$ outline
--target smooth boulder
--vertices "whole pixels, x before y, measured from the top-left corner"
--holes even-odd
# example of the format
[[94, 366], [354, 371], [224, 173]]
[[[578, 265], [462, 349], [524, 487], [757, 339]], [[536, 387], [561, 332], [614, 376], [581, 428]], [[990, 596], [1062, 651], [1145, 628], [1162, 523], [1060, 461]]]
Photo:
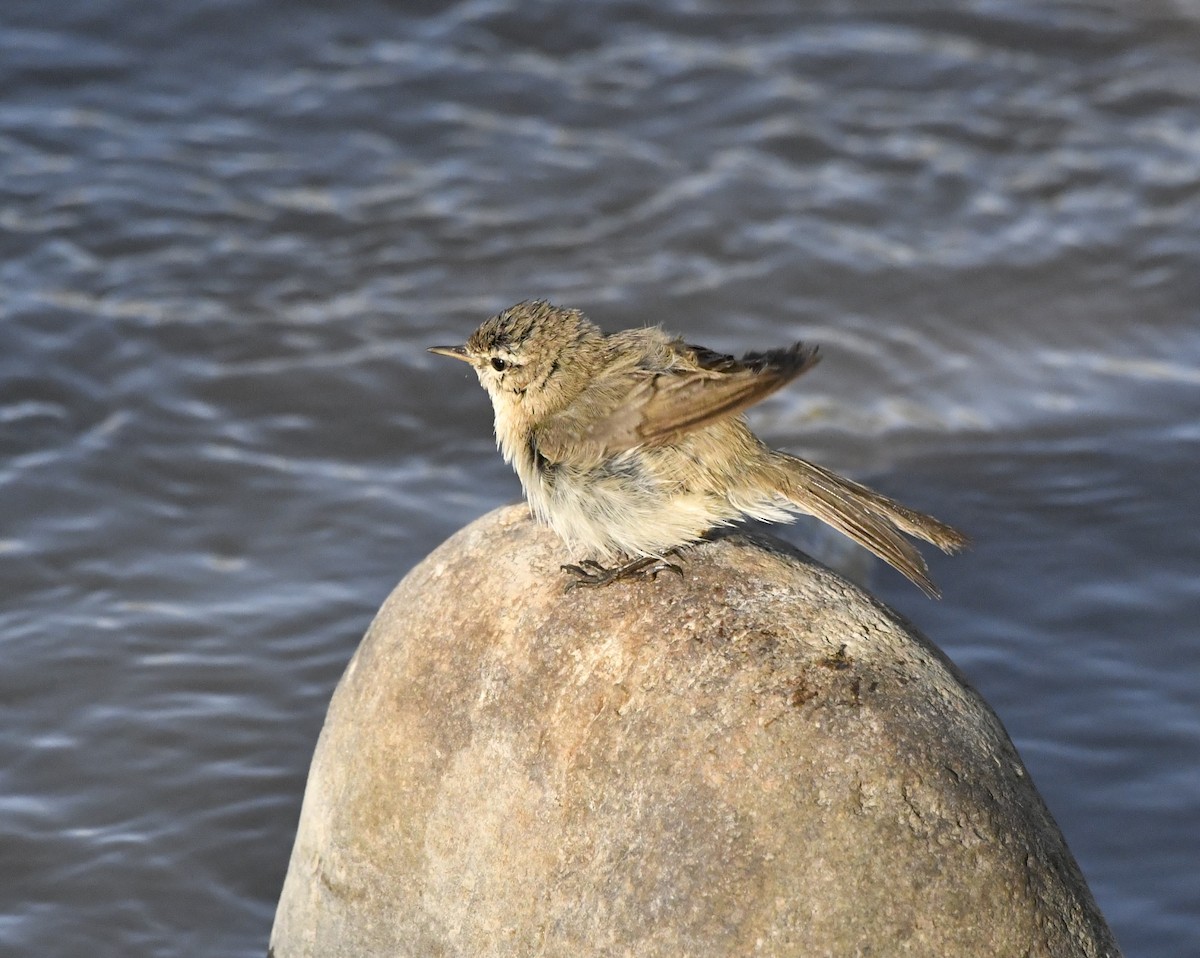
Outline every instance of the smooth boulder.
[[684, 572], [564, 593], [565, 547], [517, 506], [497, 510], [458, 532], [412, 571], [386, 601], [336, 689], [313, 760], [298, 832], [270, 943], [274, 958], [707, 956], [1114, 956], [1120, 953], [1066, 845], [997, 717], [936, 647], [870, 595], [776, 540], [734, 535], [692, 548], [681, 561]]

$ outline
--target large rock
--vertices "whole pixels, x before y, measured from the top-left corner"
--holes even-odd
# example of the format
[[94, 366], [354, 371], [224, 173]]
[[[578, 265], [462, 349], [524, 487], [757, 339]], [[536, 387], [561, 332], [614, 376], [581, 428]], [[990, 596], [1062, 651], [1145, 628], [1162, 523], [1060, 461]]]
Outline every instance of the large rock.
[[933, 645], [864, 592], [778, 542], [732, 536], [687, 552], [684, 573], [563, 594], [565, 552], [554, 535], [531, 524], [523, 506], [493, 512], [455, 535], [410, 573], [383, 606], [337, 689], [313, 761], [298, 832], [271, 939], [275, 958], [490, 956], [956, 956], [1102, 956], [1119, 952], [1059, 832], [996, 716]]

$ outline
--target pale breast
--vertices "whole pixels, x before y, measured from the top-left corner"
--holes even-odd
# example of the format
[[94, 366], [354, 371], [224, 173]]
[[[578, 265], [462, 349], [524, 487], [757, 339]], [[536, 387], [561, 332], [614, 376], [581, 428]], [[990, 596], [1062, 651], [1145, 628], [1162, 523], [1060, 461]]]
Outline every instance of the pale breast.
[[656, 555], [699, 538], [709, 529], [734, 517], [731, 509], [722, 497], [682, 489], [648, 469], [642, 451], [634, 450], [604, 461], [597, 467], [584, 470], [549, 463], [532, 447], [524, 454], [513, 458], [534, 517], [551, 526], [569, 545], [603, 557], [618, 555]]

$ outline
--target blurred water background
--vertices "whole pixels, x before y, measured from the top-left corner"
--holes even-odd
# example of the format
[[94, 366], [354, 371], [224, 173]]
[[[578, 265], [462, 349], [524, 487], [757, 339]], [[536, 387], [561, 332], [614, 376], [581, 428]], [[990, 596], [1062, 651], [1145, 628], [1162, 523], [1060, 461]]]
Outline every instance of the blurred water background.
[[1187, 0], [944, 2], [609, 0], [584, 4], [474, 0], [450, 4], [6, 0], [0, 13], [0, 946], [5, 956], [262, 956], [295, 828], [308, 763], [332, 688], [379, 603], [406, 571], [453, 530], [520, 492], [492, 445], [488, 400], [464, 369], [423, 353], [426, 344], [458, 341], [496, 309], [534, 295], [581, 307], [609, 330], [653, 321], [730, 352], [811, 338], [826, 361], [751, 417], [770, 442], [839, 469], [970, 531], [974, 551], [932, 563], [946, 599], [931, 603], [899, 576], [804, 525], [786, 535], [865, 581], [949, 653], [1005, 721], [1128, 955], [1160, 958], [1200, 953], [1200, 569], [1196, 538], [1200, 441], [1200, 3]]

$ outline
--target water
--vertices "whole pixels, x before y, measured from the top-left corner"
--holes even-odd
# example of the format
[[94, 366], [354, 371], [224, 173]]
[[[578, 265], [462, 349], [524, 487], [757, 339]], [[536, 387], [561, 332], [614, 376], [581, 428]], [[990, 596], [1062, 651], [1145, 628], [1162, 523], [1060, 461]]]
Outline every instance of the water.
[[[1034, 2], [882, 5], [772, 2], [351, 4], [6, 2], [0, 19], [0, 697], [0, 954], [262, 956], [295, 827], [308, 762], [331, 690], [376, 607], [407, 569], [462, 524], [519, 492], [492, 446], [483, 391], [422, 347], [459, 339], [495, 309], [535, 294], [585, 308], [608, 329], [655, 320], [718, 349], [762, 348], [802, 336], [822, 343], [824, 364], [753, 417], [770, 441], [846, 471], [970, 531], [976, 549], [932, 564], [947, 598], [932, 604], [889, 569], [869, 568], [870, 585], [945, 648], [1003, 717], [1128, 955], [1169, 957], [1200, 952], [1200, 649], [1196, 471], [1200, 431], [1200, 6], [1193, 2]], [[789, 535], [853, 571], [864, 565], [833, 539], [800, 527]]]

